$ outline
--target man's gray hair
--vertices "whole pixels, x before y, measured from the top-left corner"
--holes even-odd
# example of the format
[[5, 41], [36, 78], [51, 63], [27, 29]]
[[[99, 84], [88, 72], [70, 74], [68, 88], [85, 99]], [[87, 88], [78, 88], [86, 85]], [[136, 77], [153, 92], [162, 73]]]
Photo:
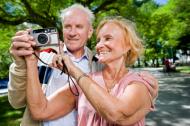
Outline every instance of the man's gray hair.
[[61, 16], [62, 24], [64, 22], [65, 14], [69, 11], [74, 9], [78, 9], [82, 11], [87, 14], [88, 18], [90, 24], [92, 25], [93, 21], [94, 21], [95, 17], [93, 13], [88, 7], [84, 7], [83, 5], [79, 4], [73, 4], [73, 5], [69, 7], [62, 10], [61, 11], [60, 18]]

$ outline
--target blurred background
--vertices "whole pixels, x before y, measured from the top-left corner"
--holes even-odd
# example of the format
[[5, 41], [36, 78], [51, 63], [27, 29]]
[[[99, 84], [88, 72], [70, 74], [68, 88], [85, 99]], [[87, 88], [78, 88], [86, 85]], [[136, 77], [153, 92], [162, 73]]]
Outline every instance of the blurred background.
[[[62, 39], [62, 30], [61, 21], [59, 17], [59, 14], [61, 10], [75, 3], [80, 3], [90, 8], [94, 12], [96, 19], [93, 25], [95, 29], [101, 19], [107, 16], [117, 16], [119, 15], [131, 20], [135, 23], [139, 34], [144, 41], [145, 48], [146, 48], [143, 56], [138, 58], [138, 60], [133, 67], [137, 71], [145, 70], [149, 71], [158, 78], [160, 87], [159, 96], [156, 102], [156, 111], [149, 114], [147, 120], [147, 126], [190, 126], [190, 102], [189, 98], [190, 94], [190, 0], [0, 0], [0, 126], [19, 126], [23, 112], [23, 109], [19, 110], [14, 110], [9, 104], [7, 98], [7, 93], [8, 71], [9, 66], [12, 61], [10, 57], [9, 50], [11, 38], [15, 33], [16, 31], [28, 28], [36, 29], [38, 28], [55, 27], [59, 30], [60, 39]], [[92, 38], [88, 43], [88, 47], [93, 50], [96, 44], [95, 35]]]

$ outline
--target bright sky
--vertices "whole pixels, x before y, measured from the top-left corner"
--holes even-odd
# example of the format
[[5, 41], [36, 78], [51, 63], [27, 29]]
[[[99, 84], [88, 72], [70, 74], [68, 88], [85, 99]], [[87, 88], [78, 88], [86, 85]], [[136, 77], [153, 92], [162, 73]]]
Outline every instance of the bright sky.
[[155, 0], [157, 3], [162, 4], [168, 3], [167, 2], [167, 0]]

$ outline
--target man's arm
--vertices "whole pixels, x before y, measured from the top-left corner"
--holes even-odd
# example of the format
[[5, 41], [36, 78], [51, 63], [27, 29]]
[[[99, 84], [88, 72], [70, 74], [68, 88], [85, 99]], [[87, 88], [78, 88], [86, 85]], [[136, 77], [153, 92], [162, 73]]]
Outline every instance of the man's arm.
[[51, 95], [47, 98], [46, 97], [43, 92], [39, 79], [37, 65], [37, 60], [35, 56], [31, 55], [26, 57], [27, 71], [27, 79], [26, 90], [27, 104], [34, 120], [51, 120], [65, 115], [72, 111], [75, 107], [76, 103], [76, 98], [72, 93], [70, 90], [69, 85], [67, 85], [61, 88], [55, 93]]
[[12, 41], [11, 46], [9, 51], [12, 56], [13, 60], [13, 62], [10, 67], [9, 72], [8, 92], [8, 98], [11, 105], [15, 108], [20, 108], [25, 106], [26, 104], [26, 90], [25, 92], [26, 86], [26, 63], [24, 57], [24, 56], [34, 53], [30, 50], [27, 49], [36, 44], [35, 43], [33, 40], [33, 37], [28, 34], [29, 29], [24, 31], [18, 31], [12, 39]]
[[20, 108], [25, 106], [26, 104], [26, 65], [25, 60], [21, 57], [14, 57], [13, 60], [14, 61], [10, 66], [9, 70], [9, 74], [8, 91], [8, 97], [9, 101], [12, 106], [12, 107], [16, 108]]

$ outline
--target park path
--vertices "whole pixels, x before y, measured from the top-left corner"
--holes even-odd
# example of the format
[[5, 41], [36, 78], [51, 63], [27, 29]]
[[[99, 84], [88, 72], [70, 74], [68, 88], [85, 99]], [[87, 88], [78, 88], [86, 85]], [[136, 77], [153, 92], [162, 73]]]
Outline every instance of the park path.
[[[146, 126], [190, 126], [190, 74], [174, 73], [165, 73], [161, 72], [161, 68], [135, 68], [136, 71], [146, 70], [151, 72], [158, 79], [159, 83], [159, 95], [156, 102], [156, 110], [153, 112], [149, 113], [146, 120]], [[7, 89], [0, 90], [0, 95], [6, 95], [7, 93]]]
[[146, 122], [146, 126], [190, 126], [190, 74], [174, 73], [163, 73], [161, 69], [159, 68], [143, 68], [141, 69], [135, 69], [138, 70], [146, 70], [150, 71], [153, 75], [155, 75], [159, 82], [159, 95], [156, 102], [156, 111], [150, 113], [147, 117]]

